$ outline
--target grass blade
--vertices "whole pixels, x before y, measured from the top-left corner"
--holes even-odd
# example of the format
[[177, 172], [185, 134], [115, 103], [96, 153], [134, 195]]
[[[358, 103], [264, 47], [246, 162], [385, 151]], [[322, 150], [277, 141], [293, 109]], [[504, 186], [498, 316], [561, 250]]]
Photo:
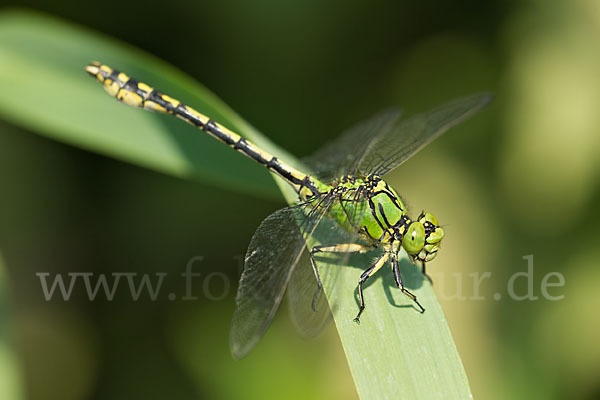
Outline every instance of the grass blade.
[[[367, 281], [364, 291], [366, 306], [359, 325], [352, 321], [358, 310], [357, 285], [361, 273], [372, 261], [368, 256], [351, 257], [351, 265], [341, 268], [333, 263], [320, 266], [324, 273], [324, 288], [333, 312], [335, 322], [361, 399], [469, 399], [471, 395], [466, 375], [442, 310], [430, 283], [424, 279], [418, 268], [410, 263], [405, 255], [401, 260], [401, 270], [406, 286], [426, 309], [425, 313], [418, 312], [411, 300], [397, 289], [390, 268], [384, 269]], [[336, 274], [336, 280], [326, 278]]]

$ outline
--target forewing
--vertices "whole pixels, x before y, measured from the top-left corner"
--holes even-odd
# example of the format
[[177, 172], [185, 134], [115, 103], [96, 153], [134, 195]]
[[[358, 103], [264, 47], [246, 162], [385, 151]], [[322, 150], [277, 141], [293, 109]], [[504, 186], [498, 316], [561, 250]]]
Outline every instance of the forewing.
[[[308, 254], [309, 247], [301, 257], [293, 273], [288, 289], [288, 297], [291, 317], [298, 331], [305, 337], [316, 337], [324, 330], [331, 318], [331, 308], [323, 291], [317, 296], [313, 307], [313, 300], [318, 287], [314, 272]], [[370, 212], [364, 197], [364, 193], [358, 192], [347, 192], [339, 196], [331, 196], [328, 200], [331, 204], [328, 210], [343, 213], [355, 228], [348, 230], [343, 229], [331, 218], [331, 214], [323, 218], [313, 233], [309, 245], [334, 245], [344, 243], [364, 243], [358, 233], [365, 212]], [[327, 254], [323, 253], [316, 253], [315, 258], [322, 280], [335, 282], [335, 274], [339, 273], [340, 268], [332, 268], [324, 269], [319, 267], [325, 262], [335, 264], [341, 267], [347, 264], [350, 254], [346, 253]], [[341, 209], [340, 204], [344, 204], [344, 210]]]
[[492, 95], [486, 94], [477, 94], [455, 100], [425, 113], [419, 114], [405, 120], [396, 121], [392, 127], [385, 129], [370, 142], [366, 149], [365, 153], [361, 158], [358, 170], [361, 174], [366, 175], [373, 173], [381, 176], [394, 169], [444, 132], [473, 115], [489, 103]]
[[302, 160], [318, 178], [326, 182], [329, 182], [344, 175], [353, 174], [355, 173], [360, 162], [361, 156], [365, 154], [366, 150], [373, 138], [378, 136], [392, 127], [401, 114], [400, 109], [388, 109], [377, 114], [369, 119], [362, 122], [346, 131], [339, 137], [333, 141], [327, 144], [314, 154]]
[[245, 259], [244, 270], [240, 279], [236, 301], [236, 309], [233, 317], [230, 341], [230, 347], [234, 357], [241, 358], [247, 355], [258, 342], [268, 327], [280, 304], [290, 278], [306, 246], [305, 238], [311, 235], [327, 208], [327, 204], [321, 203], [322, 207], [318, 209], [309, 208], [310, 212], [306, 212], [307, 206], [288, 207], [274, 212], [261, 223], [251, 240]]

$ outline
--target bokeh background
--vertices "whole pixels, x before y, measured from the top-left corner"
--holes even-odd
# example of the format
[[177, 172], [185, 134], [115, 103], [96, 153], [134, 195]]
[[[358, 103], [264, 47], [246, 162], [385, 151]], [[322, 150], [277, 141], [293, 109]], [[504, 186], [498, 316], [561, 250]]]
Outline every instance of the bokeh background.
[[[39, 10], [118, 38], [166, 60], [204, 84], [273, 141], [297, 156], [307, 155], [357, 121], [393, 104], [402, 105], [409, 114], [471, 92], [492, 91], [496, 99], [484, 112], [445, 135], [388, 177], [414, 211], [432, 210], [448, 233], [439, 258], [429, 266], [475, 396], [481, 399], [594, 399], [600, 397], [599, 245], [600, 81], [600, 3], [594, 0], [464, 1], [243, 1], [98, 2], [25, 0], [0, 4]], [[284, 308], [257, 349], [241, 363], [230, 358], [228, 336], [240, 260], [259, 221], [285, 203], [204, 183], [184, 181], [61, 144], [0, 120], [0, 397], [10, 399], [216, 399], [249, 398], [348, 399], [357, 395], [334, 327], [316, 341], [303, 341], [295, 332]], [[181, 274], [190, 258], [204, 257], [194, 268], [203, 274], [194, 301], [132, 300], [127, 291], [118, 291], [114, 301], [89, 301], [82, 290], [75, 290], [71, 301], [45, 301], [36, 272], [62, 273], [88, 271]], [[532, 294], [539, 299], [518, 301], [508, 296], [507, 283], [516, 272], [527, 272], [529, 255], [533, 256]], [[548, 288], [550, 295], [565, 297], [555, 301], [545, 299], [540, 288], [545, 275], [553, 271], [564, 275], [565, 286]], [[185, 288], [181, 279], [166, 279], [163, 290], [181, 293]], [[526, 294], [529, 283], [522, 277], [515, 280], [515, 293]], [[472, 281], [489, 272], [476, 292]]]

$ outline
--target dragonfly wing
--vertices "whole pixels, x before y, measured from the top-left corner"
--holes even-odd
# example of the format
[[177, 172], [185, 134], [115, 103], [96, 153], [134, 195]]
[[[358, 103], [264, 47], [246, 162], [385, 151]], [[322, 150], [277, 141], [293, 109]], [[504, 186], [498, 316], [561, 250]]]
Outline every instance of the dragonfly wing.
[[262, 222], [252, 238], [245, 259], [244, 270], [240, 279], [236, 301], [236, 309], [233, 317], [230, 340], [230, 347], [234, 357], [241, 358], [247, 355], [263, 336], [278, 308], [292, 274], [306, 247], [305, 237], [310, 236], [329, 206], [322, 201], [320, 208], [306, 211], [307, 205], [284, 208], [273, 213]]
[[[331, 309], [325, 294], [321, 291], [313, 304], [318, 287], [314, 272], [311, 265], [307, 249], [302, 255], [294, 271], [288, 287], [288, 297], [291, 317], [298, 331], [305, 337], [316, 337], [326, 328], [331, 318]], [[358, 234], [365, 213], [370, 211], [364, 198], [364, 193], [346, 192], [338, 196], [330, 198], [333, 207], [339, 207], [343, 204], [345, 210], [344, 214], [348, 220], [355, 228], [350, 230], [342, 229], [338, 223], [329, 217], [324, 217], [311, 236], [317, 241], [319, 245], [334, 245], [344, 243], [350, 243], [365, 244]], [[341, 268], [320, 268], [324, 262], [331, 263], [341, 267], [347, 265], [351, 253], [338, 253], [334, 254], [316, 253], [315, 257], [316, 265], [323, 281], [335, 282], [337, 274]]]
[[407, 119], [396, 121], [393, 126], [381, 131], [378, 135], [371, 140], [360, 160], [358, 172], [365, 175], [373, 173], [381, 176], [394, 169], [444, 132], [473, 115], [487, 105], [491, 100], [491, 94], [479, 94], [457, 99], [425, 113], [419, 114]]
[[290, 314], [295, 326], [302, 336], [310, 338], [318, 336], [325, 328], [331, 320], [331, 312], [326, 297], [323, 292], [318, 296], [313, 310], [313, 299], [318, 289], [317, 281], [308, 255], [308, 249], [305, 249], [301, 256], [297, 265], [293, 272], [288, 288], [288, 300]]
[[369, 119], [362, 122], [346, 131], [337, 139], [329, 143], [309, 157], [302, 159], [304, 163], [311, 168], [312, 172], [320, 179], [327, 182], [348, 174], [354, 174], [356, 171], [361, 159], [361, 155], [365, 154], [367, 148], [373, 137], [377, 136], [393, 127], [394, 122], [400, 117], [401, 113], [400, 109], [388, 109], [377, 114]]

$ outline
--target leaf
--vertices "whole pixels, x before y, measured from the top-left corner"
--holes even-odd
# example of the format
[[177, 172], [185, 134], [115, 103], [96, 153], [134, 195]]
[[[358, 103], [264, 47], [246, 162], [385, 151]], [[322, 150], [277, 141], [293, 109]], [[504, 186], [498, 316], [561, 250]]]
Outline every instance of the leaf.
[[[415, 295], [426, 310], [422, 315], [415, 307], [413, 302], [396, 287], [390, 268], [384, 268], [368, 280], [364, 286], [366, 307], [359, 325], [352, 321], [358, 310], [357, 285], [360, 274], [372, 263], [372, 258], [364, 255], [351, 258], [349, 267], [340, 267], [334, 264], [320, 263], [324, 287], [354, 380], [361, 399], [466, 399], [472, 397], [465, 372], [441, 307], [430, 284], [423, 276], [417, 267], [408, 261], [408, 257], [404, 254], [400, 261], [402, 275], [407, 288]], [[328, 279], [332, 274], [336, 277], [335, 281]]]
[[[3, 12], [0, 17], [0, 114], [3, 118], [57, 140], [180, 177], [206, 180], [229, 188], [272, 197], [277, 194], [266, 170], [189, 126], [168, 116], [152, 114], [120, 105], [83, 72], [83, 68], [90, 60], [100, 60], [177, 97], [253, 141], [259, 146], [296, 166], [300, 163], [263, 137], [206, 89], [179, 71], [140, 51], [115, 41], [51, 18], [23, 12]], [[348, 267], [320, 262], [324, 287], [359, 394], [363, 399], [408, 398], [412, 399], [427, 398], [462, 399], [471, 397], [467, 379], [442, 310], [429, 283], [423, 281], [419, 271], [404, 259], [401, 267], [408, 286], [427, 310], [424, 314], [417, 312], [409, 299], [393, 286], [393, 279], [389, 271], [375, 275], [365, 287], [367, 307], [359, 326], [352, 321], [359, 307], [355, 295], [359, 275], [370, 263], [367, 257], [353, 256]], [[279, 179], [279, 186], [289, 203], [295, 200], [294, 192]]]

